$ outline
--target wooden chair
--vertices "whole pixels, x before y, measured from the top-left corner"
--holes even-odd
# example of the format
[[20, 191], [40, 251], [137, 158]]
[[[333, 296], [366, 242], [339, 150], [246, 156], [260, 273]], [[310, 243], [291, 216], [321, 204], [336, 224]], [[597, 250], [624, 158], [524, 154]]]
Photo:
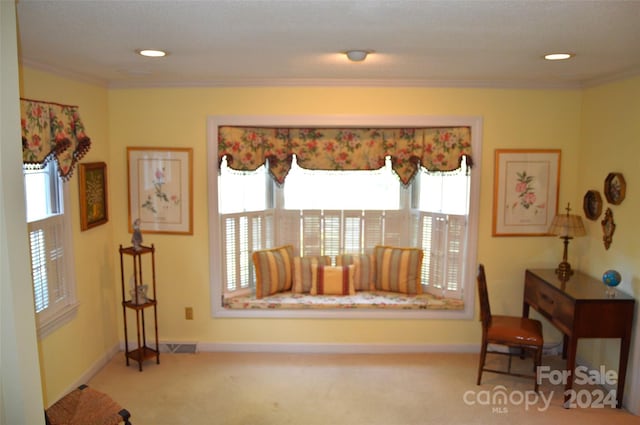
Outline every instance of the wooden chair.
[[[480, 263], [477, 278], [480, 306], [480, 316], [482, 324], [482, 342], [477, 380], [477, 385], [480, 385], [483, 371], [535, 379], [534, 391], [538, 392], [537, 370], [541, 363], [543, 344], [542, 325], [540, 321], [522, 317], [512, 316], [492, 315], [489, 300], [484, 265]], [[534, 371], [532, 375], [516, 373], [511, 371], [511, 363], [512, 349], [519, 349], [520, 353], [529, 352], [533, 354], [534, 364]], [[509, 355], [507, 371], [486, 368], [485, 363], [487, 353], [494, 354]], [[488, 351], [489, 343], [508, 347], [509, 352]]]
[[81, 385], [76, 389], [63, 397], [45, 411], [45, 421], [46, 425], [116, 425], [122, 423], [126, 425], [131, 425], [129, 412], [105, 394], [88, 387], [87, 385]]

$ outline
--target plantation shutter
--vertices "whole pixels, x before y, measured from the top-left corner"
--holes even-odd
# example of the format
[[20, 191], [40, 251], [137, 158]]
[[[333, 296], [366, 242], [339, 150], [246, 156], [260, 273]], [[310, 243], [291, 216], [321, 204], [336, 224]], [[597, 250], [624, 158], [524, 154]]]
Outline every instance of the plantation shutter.
[[225, 267], [223, 275], [226, 291], [236, 291], [242, 289], [249, 289], [254, 281], [254, 270], [252, 262], [252, 252], [270, 247], [269, 235], [273, 233], [273, 213], [269, 211], [258, 211], [260, 212], [225, 214], [223, 219], [222, 239], [225, 250]]
[[36, 313], [48, 314], [44, 310], [64, 300], [66, 295], [64, 276], [64, 248], [63, 244], [64, 232], [64, 216], [60, 214], [51, 216], [45, 219], [28, 223], [33, 283], [34, 287], [34, 299]]
[[320, 210], [302, 210], [302, 233], [301, 256], [317, 256], [322, 255], [322, 218]]
[[335, 257], [341, 253], [342, 241], [342, 211], [329, 210], [325, 210], [322, 215], [323, 217], [323, 228], [322, 233], [323, 243], [322, 255]]
[[407, 212], [400, 210], [396, 211], [384, 211], [384, 239], [383, 241], [384, 245], [399, 246], [408, 246], [408, 233]]
[[275, 244], [276, 246], [293, 245], [295, 254], [301, 245], [300, 223], [301, 212], [298, 210], [283, 210], [277, 210], [278, 221], [277, 219], [277, 238]]
[[344, 217], [344, 232], [343, 230], [344, 241], [342, 249], [343, 253], [359, 254], [362, 250], [363, 220], [363, 216], [362, 211], [343, 211]]
[[424, 252], [422, 275], [422, 283], [427, 291], [440, 296], [455, 297], [461, 297], [462, 281], [464, 274], [464, 263], [466, 228], [466, 217], [460, 216], [421, 212], [421, 245]]
[[448, 217], [446, 254], [447, 258], [447, 265], [443, 290], [448, 297], [461, 296], [462, 286], [462, 281], [464, 274], [464, 259], [466, 255], [466, 232], [467, 218], [463, 216], [449, 215]]
[[363, 239], [364, 253], [371, 253], [374, 247], [383, 243], [383, 211], [373, 210], [364, 211], [363, 218]]

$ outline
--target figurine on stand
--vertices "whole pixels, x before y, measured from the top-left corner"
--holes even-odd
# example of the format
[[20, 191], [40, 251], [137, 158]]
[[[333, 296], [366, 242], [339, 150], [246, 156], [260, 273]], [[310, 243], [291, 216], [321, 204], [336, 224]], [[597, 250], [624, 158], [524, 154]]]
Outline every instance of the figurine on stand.
[[142, 234], [140, 228], [140, 220], [138, 217], [133, 223], [133, 233], [131, 241], [133, 245], [134, 250], [136, 251], [140, 251], [141, 249], [141, 245], [143, 241]]

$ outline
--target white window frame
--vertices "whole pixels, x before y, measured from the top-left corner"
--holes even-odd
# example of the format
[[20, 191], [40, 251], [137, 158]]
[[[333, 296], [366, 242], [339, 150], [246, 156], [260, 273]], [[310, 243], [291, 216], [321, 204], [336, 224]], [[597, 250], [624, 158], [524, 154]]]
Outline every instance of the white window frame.
[[[34, 230], [50, 228], [54, 230], [46, 231], [45, 237], [51, 237], [51, 232], [56, 232], [60, 237], [58, 246], [61, 250], [63, 258], [62, 265], [59, 271], [58, 291], [65, 294], [56, 302], [49, 301], [49, 306], [36, 314], [36, 323], [38, 339], [44, 338], [71, 321], [77, 314], [79, 304], [76, 295], [76, 284], [72, 235], [71, 210], [71, 204], [68, 183], [63, 182], [58, 175], [58, 185], [62, 199], [62, 212], [43, 219], [33, 221], [27, 224], [29, 238]], [[51, 286], [48, 290], [50, 295], [55, 291]], [[31, 242], [29, 241], [29, 247], [31, 255]]]
[[[482, 118], [477, 116], [372, 116], [350, 115], [324, 116], [209, 116], [207, 119], [209, 224], [209, 235], [211, 307], [213, 317], [282, 318], [351, 318], [355, 319], [372, 318], [407, 319], [419, 318], [426, 319], [470, 319], [474, 318], [475, 300], [475, 266], [477, 262], [477, 252], [479, 224], [480, 178], [482, 171]], [[321, 127], [354, 127], [373, 128], [386, 127], [395, 128], [399, 127], [468, 126], [471, 130], [473, 168], [470, 189], [467, 251], [467, 265], [464, 269], [464, 290], [463, 294], [464, 308], [460, 310], [345, 310], [338, 309], [316, 310], [253, 310], [227, 309], [222, 306], [223, 293], [222, 289], [223, 275], [221, 271], [222, 237], [220, 233], [218, 206], [218, 160], [217, 156], [218, 130], [219, 126], [236, 126]]]

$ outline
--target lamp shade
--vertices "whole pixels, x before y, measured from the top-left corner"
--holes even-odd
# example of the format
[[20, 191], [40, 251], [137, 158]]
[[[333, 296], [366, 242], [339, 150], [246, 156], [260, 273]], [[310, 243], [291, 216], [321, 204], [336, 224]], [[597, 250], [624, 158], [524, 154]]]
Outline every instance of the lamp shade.
[[586, 231], [580, 216], [568, 214], [562, 214], [555, 216], [549, 230], [550, 234], [562, 237], [577, 237], [586, 235]]

